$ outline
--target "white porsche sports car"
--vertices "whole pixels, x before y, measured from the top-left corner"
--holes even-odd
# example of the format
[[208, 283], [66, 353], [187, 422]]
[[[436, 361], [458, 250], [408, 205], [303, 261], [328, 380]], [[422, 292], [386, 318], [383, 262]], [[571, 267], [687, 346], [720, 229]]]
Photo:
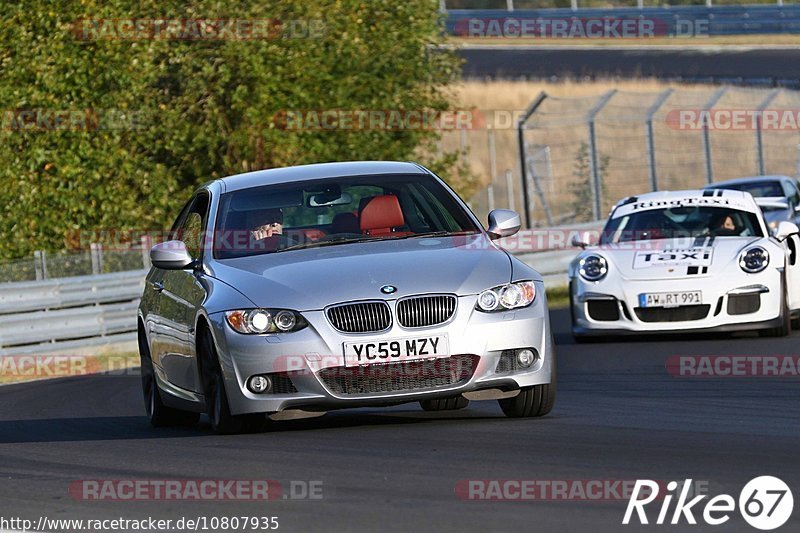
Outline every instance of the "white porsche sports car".
[[691, 190], [651, 193], [623, 199], [613, 209], [598, 242], [594, 244], [584, 237], [573, 242], [585, 249], [570, 263], [569, 276], [573, 335], [579, 340], [594, 336], [665, 332], [757, 330], [765, 336], [786, 336], [791, 328], [791, 319], [800, 313], [800, 272], [798, 227], [790, 222], [781, 222], [771, 236], [759, 207], [750, 193], [727, 190]]

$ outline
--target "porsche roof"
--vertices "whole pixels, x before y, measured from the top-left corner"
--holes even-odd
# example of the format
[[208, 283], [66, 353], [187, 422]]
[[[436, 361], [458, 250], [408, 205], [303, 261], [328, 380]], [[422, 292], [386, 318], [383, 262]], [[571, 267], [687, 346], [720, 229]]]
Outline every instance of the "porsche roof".
[[725, 207], [747, 211], [756, 212], [758, 208], [753, 198], [749, 193], [736, 190], [718, 189], [699, 190], [664, 191], [648, 193], [640, 195], [628, 197], [618, 202], [612, 211], [613, 218], [625, 215], [637, 211], [683, 206], [702, 206]]

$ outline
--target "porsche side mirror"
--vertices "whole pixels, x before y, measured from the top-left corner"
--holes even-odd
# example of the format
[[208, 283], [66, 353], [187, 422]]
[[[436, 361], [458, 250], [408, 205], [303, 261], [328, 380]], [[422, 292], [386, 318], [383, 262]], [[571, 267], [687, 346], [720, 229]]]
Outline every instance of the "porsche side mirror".
[[781, 221], [778, 225], [776, 229], [774, 234], [775, 238], [781, 241], [785, 240], [789, 236], [800, 233], [800, 228], [795, 224], [791, 222], [785, 221]]
[[596, 244], [596, 240], [593, 236], [592, 232], [579, 232], [581, 233], [574, 234], [571, 240], [571, 246], [578, 247], [583, 249], [589, 246], [592, 246]]
[[519, 214], [513, 210], [501, 209], [495, 209], [489, 213], [488, 218], [489, 226], [487, 231], [492, 239], [495, 239], [512, 236], [518, 232], [521, 226], [521, 222]]
[[186, 248], [185, 243], [179, 240], [171, 240], [156, 245], [151, 248], [150, 254], [151, 263], [157, 268], [168, 270], [181, 270], [190, 266], [194, 261]]

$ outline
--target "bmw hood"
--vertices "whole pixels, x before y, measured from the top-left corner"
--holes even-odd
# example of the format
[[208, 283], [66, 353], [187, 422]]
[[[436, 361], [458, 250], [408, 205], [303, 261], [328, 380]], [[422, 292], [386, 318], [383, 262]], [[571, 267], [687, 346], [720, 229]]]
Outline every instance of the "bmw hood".
[[620, 276], [629, 280], [674, 279], [690, 277], [719, 275], [737, 261], [742, 249], [759, 242], [773, 253], [774, 248], [766, 244], [766, 239], [750, 237], [717, 237], [715, 238], [683, 239], [670, 239], [651, 241], [640, 241], [601, 246], [584, 251], [576, 258], [572, 266], [577, 274], [580, 259], [589, 255], [601, 255], [609, 262], [609, 275]]
[[428, 293], [476, 294], [485, 289], [511, 281], [511, 258], [482, 235], [435, 238], [418, 238], [343, 244], [273, 253], [213, 262], [209, 268], [211, 275], [233, 286], [260, 307], [285, 308], [301, 311], [318, 310], [332, 304], [361, 299], [395, 299], [410, 295]]

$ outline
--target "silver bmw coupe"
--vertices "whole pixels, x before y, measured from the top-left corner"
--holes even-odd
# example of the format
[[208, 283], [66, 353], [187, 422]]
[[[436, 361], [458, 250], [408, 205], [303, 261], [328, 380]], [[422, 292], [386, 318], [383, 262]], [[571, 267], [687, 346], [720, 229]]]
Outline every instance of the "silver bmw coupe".
[[151, 248], [152, 265], [137, 317], [144, 398], [149, 419], [154, 426], [195, 423], [206, 412], [216, 433], [260, 430], [267, 421], [317, 416], [338, 408], [388, 406], [418, 401], [425, 410], [447, 410], [465, 408], [470, 400], [498, 400], [504, 414], [513, 417], [543, 416], [551, 410], [555, 401], [556, 363], [543, 282], [539, 274], [496, 245], [495, 240], [517, 233], [520, 217], [511, 210], [491, 211], [485, 230], [466, 205], [439, 177], [418, 164], [399, 162], [354, 162], [319, 164], [257, 171], [216, 180], [201, 186], [183, 208], [165, 241]]

